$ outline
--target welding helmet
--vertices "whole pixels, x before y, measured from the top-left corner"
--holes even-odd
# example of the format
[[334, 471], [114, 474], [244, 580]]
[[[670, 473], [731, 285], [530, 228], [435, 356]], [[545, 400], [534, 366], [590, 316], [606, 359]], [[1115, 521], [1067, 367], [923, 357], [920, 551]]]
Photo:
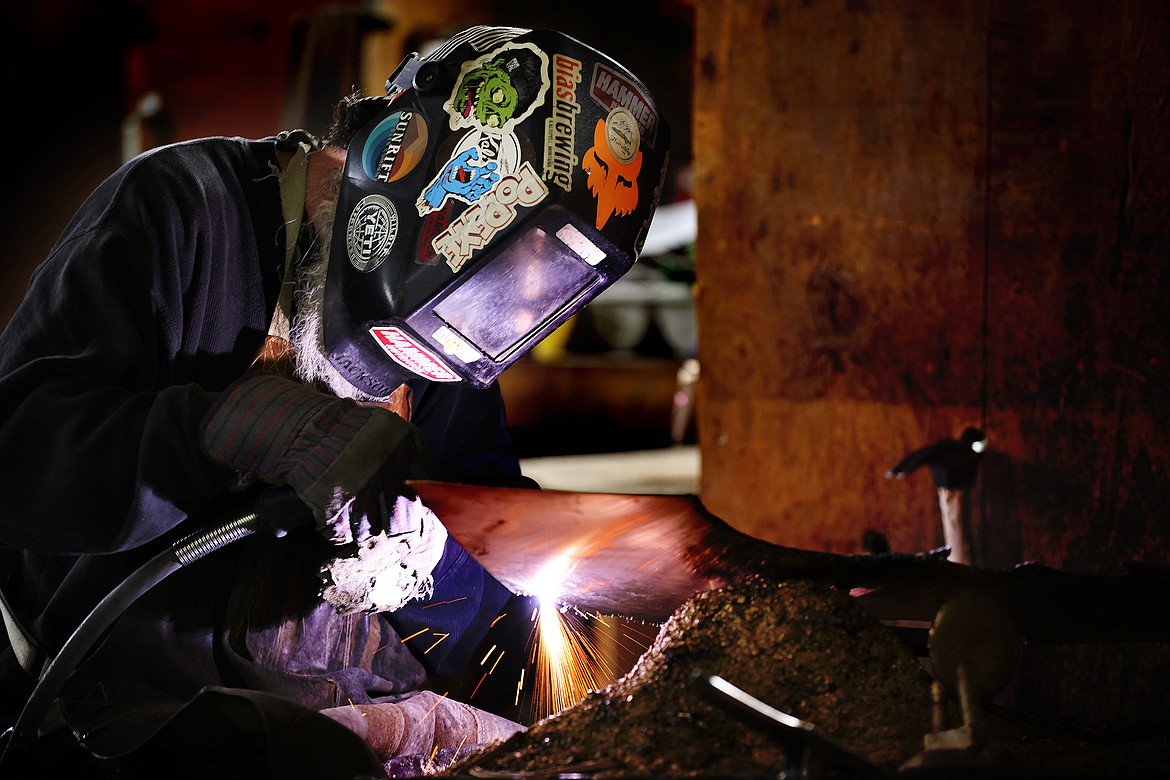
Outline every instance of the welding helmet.
[[645, 239], [665, 177], [670, 139], [668, 128], [647, 88], [619, 63], [571, 37], [552, 31], [478, 26], [456, 35], [427, 57], [411, 55], [388, 80], [384, 109], [358, 131], [349, 144], [338, 202], [325, 289], [324, 343], [329, 360], [352, 385], [380, 398], [411, 378], [487, 387], [499, 374], [625, 273], [633, 265]]

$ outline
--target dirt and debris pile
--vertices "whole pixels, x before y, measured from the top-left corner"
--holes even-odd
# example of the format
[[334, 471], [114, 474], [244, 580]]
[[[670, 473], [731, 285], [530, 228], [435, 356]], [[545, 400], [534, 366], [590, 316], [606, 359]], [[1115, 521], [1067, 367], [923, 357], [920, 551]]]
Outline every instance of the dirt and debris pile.
[[502, 771], [537, 771], [587, 766], [593, 776], [643, 774], [707, 774], [775, 772], [787, 759], [779, 742], [705, 698], [692, 680], [695, 669], [719, 676], [775, 708], [809, 722], [853, 752], [885, 767], [895, 767], [922, 748], [922, 736], [930, 727], [929, 678], [905, 646], [844, 593], [805, 582], [780, 582], [755, 579], [701, 594], [684, 604], [663, 626], [655, 642], [629, 674], [580, 703], [489, 750], [447, 769], [448, 774], [463, 774], [473, 767]]

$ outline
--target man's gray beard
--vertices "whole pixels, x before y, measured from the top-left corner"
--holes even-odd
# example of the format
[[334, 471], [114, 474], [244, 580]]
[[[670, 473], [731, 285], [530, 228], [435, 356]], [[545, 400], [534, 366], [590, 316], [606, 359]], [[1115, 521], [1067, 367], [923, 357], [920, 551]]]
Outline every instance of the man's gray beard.
[[306, 254], [297, 273], [296, 302], [294, 319], [290, 331], [290, 341], [296, 352], [296, 375], [305, 384], [322, 384], [338, 397], [349, 398], [359, 401], [384, 401], [387, 397], [371, 396], [348, 382], [328, 359], [323, 340], [323, 318], [324, 290], [333, 230], [333, 220], [336, 210], [336, 196], [323, 201], [313, 215], [313, 222], [317, 230], [317, 239]]

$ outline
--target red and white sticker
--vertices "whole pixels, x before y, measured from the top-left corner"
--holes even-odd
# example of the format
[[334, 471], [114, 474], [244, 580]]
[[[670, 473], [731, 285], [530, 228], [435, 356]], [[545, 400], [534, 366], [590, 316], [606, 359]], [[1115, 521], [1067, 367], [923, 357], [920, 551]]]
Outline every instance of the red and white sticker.
[[400, 328], [393, 326], [377, 326], [370, 329], [371, 335], [390, 358], [403, 367], [420, 376], [436, 382], [457, 382], [461, 378], [436, 355]]

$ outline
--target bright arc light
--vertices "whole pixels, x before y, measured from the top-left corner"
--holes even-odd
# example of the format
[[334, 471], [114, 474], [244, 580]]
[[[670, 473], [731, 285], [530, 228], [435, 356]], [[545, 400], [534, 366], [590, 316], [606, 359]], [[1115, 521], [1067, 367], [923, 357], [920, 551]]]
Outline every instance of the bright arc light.
[[556, 610], [559, 601], [564, 575], [567, 571], [569, 564], [569, 556], [561, 555], [546, 564], [528, 583], [528, 590], [538, 601], [542, 612], [548, 609]]
[[559, 712], [583, 699], [590, 690], [599, 688], [601, 679], [614, 676], [609, 664], [590, 637], [585, 625], [561, 598], [564, 577], [571, 570], [572, 558], [563, 554], [545, 566], [529, 581], [527, 591], [538, 601], [533, 616], [535, 622], [532, 653], [534, 703], [541, 717]]

